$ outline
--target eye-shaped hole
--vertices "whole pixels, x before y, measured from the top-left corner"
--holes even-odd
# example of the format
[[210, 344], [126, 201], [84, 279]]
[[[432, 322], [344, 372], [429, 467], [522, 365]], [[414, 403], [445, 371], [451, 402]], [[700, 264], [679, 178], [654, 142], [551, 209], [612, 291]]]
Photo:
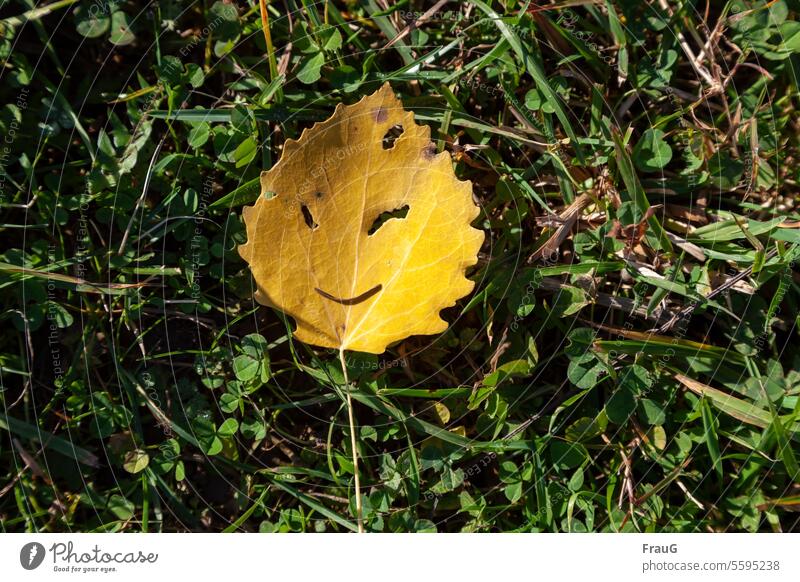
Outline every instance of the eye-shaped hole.
[[398, 124], [389, 128], [383, 137], [382, 142], [382, 146], [384, 150], [391, 149], [394, 145], [397, 139], [403, 134], [404, 130], [402, 126]]
[[402, 219], [406, 218], [409, 210], [409, 205], [405, 205], [394, 210], [382, 212], [374, 221], [368, 231], [368, 235], [373, 235], [387, 221], [393, 218]]
[[306, 224], [311, 230], [317, 229], [319, 225], [315, 222], [313, 217], [308, 207], [305, 204], [301, 206], [301, 211], [303, 215]]

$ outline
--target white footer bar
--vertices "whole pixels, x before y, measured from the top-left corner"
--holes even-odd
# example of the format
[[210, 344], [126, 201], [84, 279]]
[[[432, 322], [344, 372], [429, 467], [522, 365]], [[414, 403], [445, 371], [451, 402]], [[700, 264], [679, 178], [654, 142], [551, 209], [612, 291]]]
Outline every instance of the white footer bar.
[[116, 581], [169, 580], [183, 580], [175, 576], [200, 576], [200, 580], [322, 580], [326, 582], [374, 580], [381, 582], [415, 582], [422, 580], [473, 581], [530, 581], [557, 577], [575, 581], [579, 575], [593, 581], [662, 580], [764, 580], [800, 580], [800, 534], [365, 534], [0, 534], [0, 580], [112, 580]]

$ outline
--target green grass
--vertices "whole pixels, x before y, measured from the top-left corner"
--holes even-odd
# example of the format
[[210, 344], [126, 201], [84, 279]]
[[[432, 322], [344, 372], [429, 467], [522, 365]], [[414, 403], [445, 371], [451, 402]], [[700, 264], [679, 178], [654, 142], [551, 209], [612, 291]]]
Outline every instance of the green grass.
[[415, 337], [393, 346], [381, 357], [347, 353], [348, 375], [353, 384], [365, 522], [368, 531], [797, 531], [800, 488], [800, 343], [798, 339], [798, 137], [799, 1], [745, 2], [669, 3], [634, 1], [556, 4], [485, 1], [452, 2], [393, 42], [403, 28], [429, 8], [416, 2], [294, 2], [269, 4], [270, 56], [258, 2], [57, 2], [35, 8], [31, 0], [13, 0], [0, 7], [2, 46], [0, 294], [4, 332], [0, 338], [0, 526], [3, 531], [355, 531], [354, 469], [339, 354], [292, 341], [292, 321], [252, 300], [253, 280], [235, 248], [245, 241], [240, 209], [258, 197], [258, 173], [278, 162], [284, 141], [389, 81], [440, 149], [452, 152], [458, 178], [472, 180], [487, 241], [472, 272], [476, 290], [443, 315], [453, 325], [440, 337]]

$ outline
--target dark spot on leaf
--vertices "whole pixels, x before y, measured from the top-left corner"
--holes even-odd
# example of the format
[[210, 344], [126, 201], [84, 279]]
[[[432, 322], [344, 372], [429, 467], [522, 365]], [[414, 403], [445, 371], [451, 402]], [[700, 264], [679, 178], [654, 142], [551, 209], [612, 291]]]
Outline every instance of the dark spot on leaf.
[[315, 191], [315, 196], [318, 200], [319, 199], [323, 198], [324, 195], [323, 192], [317, 191], [316, 193]]
[[402, 134], [404, 130], [402, 126], [398, 124], [391, 127], [387, 131], [384, 135], [382, 142], [383, 149], [386, 150], [391, 149], [394, 145], [396, 141]]
[[381, 123], [387, 120], [388, 118], [388, 111], [382, 107], [379, 107], [375, 112], [375, 118], [376, 122]]
[[373, 222], [368, 232], [369, 235], [373, 235], [386, 221], [393, 218], [398, 219], [404, 219], [407, 215], [409, 208], [408, 204], [399, 208], [381, 213]]
[[317, 229], [319, 225], [315, 222], [313, 217], [308, 207], [305, 204], [301, 206], [301, 211], [303, 215], [306, 224], [311, 230]]

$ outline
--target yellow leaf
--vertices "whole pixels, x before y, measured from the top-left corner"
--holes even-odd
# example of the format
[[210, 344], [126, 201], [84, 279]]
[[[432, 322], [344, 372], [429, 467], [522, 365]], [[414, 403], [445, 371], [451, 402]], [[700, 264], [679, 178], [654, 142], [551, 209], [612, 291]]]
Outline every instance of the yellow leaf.
[[[475, 283], [465, 278], [465, 270], [477, 262], [477, 254], [485, 234], [469, 225], [480, 213], [472, 198], [472, 183], [456, 180], [449, 153], [436, 154], [428, 126], [417, 125], [387, 83], [381, 89], [351, 106], [338, 105], [332, 117], [304, 131], [299, 140], [287, 140], [280, 162], [261, 176], [262, 194], [254, 205], [243, 210], [248, 242], [238, 248], [241, 255], [249, 264], [258, 287], [255, 299], [285, 312], [297, 322], [296, 339], [317, 346], [380, 354], [388, 345], [412, 335], [438, 334], [448, 327], [438, 314], [471, 291]], [[392, 144], [384, 139], [396, 125], [403, 131]], [[388, 212], [396, 215], [382, 222]]]
[[445, 425], [450, 421], [451, 414], [450, 411], [446, 405], [440, 402], [434, 402], [433, 404], [437, 419], [439, 420], [440, 424]]

